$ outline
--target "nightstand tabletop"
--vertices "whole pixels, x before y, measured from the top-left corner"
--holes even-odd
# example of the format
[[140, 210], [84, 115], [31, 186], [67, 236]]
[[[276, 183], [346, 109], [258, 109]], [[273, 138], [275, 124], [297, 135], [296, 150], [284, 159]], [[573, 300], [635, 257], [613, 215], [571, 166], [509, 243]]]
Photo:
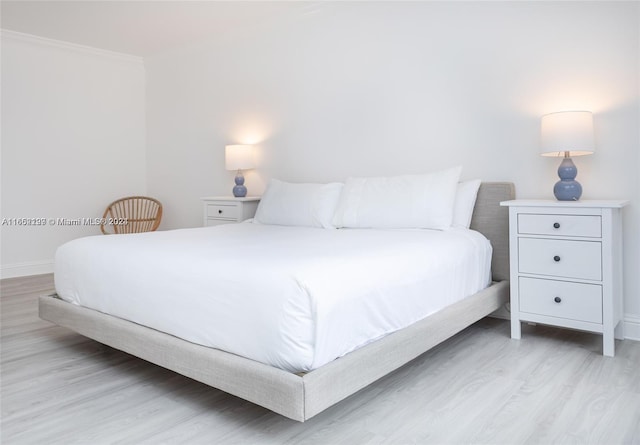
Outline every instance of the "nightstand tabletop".
[[574, 208], [621, 208], [628, 204], [629, 200], [588, 200], [570, 201], [522, 199], [518, 199], [516, 200], [504, 201], [500, 203], [501, 206], [512, 207], [512, 206], [529, 207], [548, 207], [565, 208], [569, 207]]
[[242, 202], [259, 201], [262, 197], [258, 196], [236, 197], [227, 195], [228, 196], [219, 196], [201, 197], [200, 200], [207, 201], [237, 201]]

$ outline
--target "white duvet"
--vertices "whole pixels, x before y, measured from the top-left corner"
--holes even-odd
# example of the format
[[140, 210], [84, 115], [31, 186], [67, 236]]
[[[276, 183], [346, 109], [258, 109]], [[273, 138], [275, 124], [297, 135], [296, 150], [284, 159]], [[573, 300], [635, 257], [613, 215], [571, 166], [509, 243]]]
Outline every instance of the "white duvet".
[[126, 235], [96, 236], [73, 240], [57, 249], [55, 264], [55, 289], [62, 299], [168, 333], [192, 342], [220, 349], [293, 372], [312, 370], [380, 337], [409, 325], [486, 287], [490, 281], [491, 245], [480, 233], [464, 229], [451, 229], [446, 231], [424, 230], [323, 229], [243, 223], [201, 228]]

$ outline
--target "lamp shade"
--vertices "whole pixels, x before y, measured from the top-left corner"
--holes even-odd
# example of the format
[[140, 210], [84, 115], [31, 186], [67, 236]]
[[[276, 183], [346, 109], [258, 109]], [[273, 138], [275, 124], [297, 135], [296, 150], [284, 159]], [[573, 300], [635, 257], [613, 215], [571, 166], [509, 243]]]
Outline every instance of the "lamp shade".
[[225, 166], [226, 170], [244, 170], [254, 168], [254, 163], [253, 146], [249, 145], [227, 145], [225, 148]]
[[594, 152], [595, 148], [593, 124], [593, 116], [591, 112], [587, 111], [567, 111], [553, 113], [542, 116], [541, 125], [541, 155], [546, 156], [564, 156], [566, 151], [571, 156], [577, 156], [590, 154]]

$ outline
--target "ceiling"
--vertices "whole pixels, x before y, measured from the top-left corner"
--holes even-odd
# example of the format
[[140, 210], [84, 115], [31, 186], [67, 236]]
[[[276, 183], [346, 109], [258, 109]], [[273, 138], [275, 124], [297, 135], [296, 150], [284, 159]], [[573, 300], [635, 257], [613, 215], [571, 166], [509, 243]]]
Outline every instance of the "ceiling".
[[151, 1], [139, 0], [117, 1], [28, 1], [4, 1], [0, 3], [0, 22], [2, 29], [14, 31], [142, 57], [148, 57], [171, 48], [206, 39], [211, 39], [231, 31], [263, 24], [270, 21], [308, 13], [322, 2], [268, 1]]

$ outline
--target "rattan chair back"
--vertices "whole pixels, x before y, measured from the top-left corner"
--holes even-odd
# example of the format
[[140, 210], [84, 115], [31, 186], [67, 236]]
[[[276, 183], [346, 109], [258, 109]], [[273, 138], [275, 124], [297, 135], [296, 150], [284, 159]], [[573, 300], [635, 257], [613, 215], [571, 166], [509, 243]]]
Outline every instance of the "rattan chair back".
[[161, 221], [163, 210], [162, 204], [157, 200], [153, 198], [141, 196], [132, 196], [119, 199], [111, 203], [106, 209], [100, 227], [103, 234], [111, 234], [136, 233], [155, 231], [159, 226]]

